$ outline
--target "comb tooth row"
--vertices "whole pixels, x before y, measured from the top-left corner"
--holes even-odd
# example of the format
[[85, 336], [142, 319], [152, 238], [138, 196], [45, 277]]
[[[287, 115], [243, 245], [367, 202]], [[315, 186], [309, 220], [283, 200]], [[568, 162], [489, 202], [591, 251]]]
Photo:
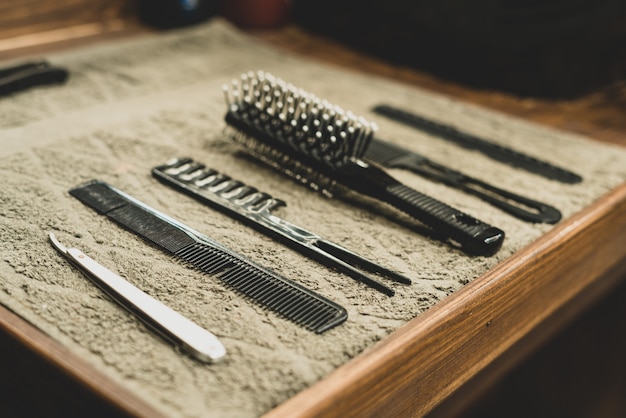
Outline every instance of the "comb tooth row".
[[338, 316], [336, 309], [317, 299], [313, 298], [272, 275], [261, 270], [252, 268], [226, 253], [201, 243], [196, 243], [179, 251], [175, 254], [193, 266], [209, 274], [214, 274], [227, 285], [235, 289], [251, 299], [259, 302], [299, 325], [316, 332], [322, 332], [331, 321], [335, 320]]
[[243, 74], [239, 80], [233, 80], [231, 86], [224, 86], [225, 99], [230, 111], [241, 114], [249, 123], [276, 138], [283, 144], [306, 154], [313, 158], [330, 166], [342, 165], [349, 158], [360, 158], [369, 144], [376, 129], [376, 125], [341, 108], [293, 86], [270, 74], [259, 71]]
[[[321, 333], [347, 320], [347, 313], [344, 308], [299, 284], [281, 276], [228, 249], [220, 244], [126, 194], [101, 181], [94, 180], [70, 190], [70, 194], [91, 208], [115, 221], [202, 272], [212, 275], [251, 300], [297, 324], [317, 333]], [[245, 194], [249, 194], [252, 189], [204, 167], [189, 161], [174, 168], [180, 176], [190, 176], [218, 188], [224, 193], [241, 196], [239, 189], [245, 189]]]
[[404, 156], [405, 152], [391, 143], [387, 142], [383, 143], [382, 141], [378, 140], [372, 140], [367, 149], [365, 158], [369, 161], [373, 161], [383, 165], [384, 166], [391, 161], [399, 158], [399, 156]]
[[213, 169], [208, 168], [203, 164], [198, 163], [189, 158], [182, 158], [168, 161], [163, 167], [163, 173], [181, 180], [187, 183], [190, 183], [199, 188], [207, 190], [222, 198], [227, 200], [246, 210], [257, 211], [267, 210], [270, 211], [277, 207], [286, 205], [284, 201], [277, 199], [266, 193], [258, 191], [256, 188], [246, 185], [242, 182], [220, 173]]

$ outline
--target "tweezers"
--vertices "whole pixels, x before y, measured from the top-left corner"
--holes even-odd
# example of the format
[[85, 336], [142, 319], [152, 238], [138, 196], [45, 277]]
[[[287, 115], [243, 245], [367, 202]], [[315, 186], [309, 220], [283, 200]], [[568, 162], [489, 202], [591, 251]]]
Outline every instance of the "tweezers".
[[0, 69], [0, 96], [7, 95], [39, 85], [58, 84], [65, 82], [68, 77], [68, 71], [64, 68], [53, 66], [45, 61], [36, 61]]
[[176, 158], [152, 169], [152, 173], [155, 178], [168, 185], [191, 196], [205, 204], [220, 210], [293, 248], [327, 266], [331, 266], [353, 278], [389, 296], [395, 295], [394, 290], [359, 270], [355, 266], [368, 272], [378, 274], [398, 283], [412, 284], [409, 278], [366, 259], [355, 253], [318, 235], [290, 223], [272, 214], [273, 209], [287, 204], [280, 200], [196, 162], [190, 158]]
[[196, 359], [208, 363], [213, 363], [222, 359], [226, 353], [225, 348], [216, 336], [145, 293], [116, 274], [106, 268], [76, 248], [67, 248], [58, 241], [53, 233], [49, 233], [49, 238], [52, 245], [74, 265], [78, 268], [98, 286], [122, 306], [133, 313], [147, 325], [167, 340]]
[[365, 159], [379, 164], [385, 167], [407, 169], [421, 176], [434, 180], [476, 196], [518, 218], [530, 222], [555, 224], [562, 218], [559, 210], [547, 204], [496, 187], [485, 182], [471, 177], [433, 161], [424, 156], [399, 146], [377, 138], [373, 138], [365, 152]]

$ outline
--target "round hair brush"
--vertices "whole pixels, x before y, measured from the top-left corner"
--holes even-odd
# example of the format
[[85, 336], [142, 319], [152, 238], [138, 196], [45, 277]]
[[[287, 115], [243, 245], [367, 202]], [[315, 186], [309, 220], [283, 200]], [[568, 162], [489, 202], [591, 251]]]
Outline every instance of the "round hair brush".
[[381, 167], [361, 159], [377, 129], [376, 125], [341, 108], [302, 90], [268, 73], [260, 71], [245, 73], [229, 86], [223, 86], [228, 109], [225, 118], [227, 125], [226, 134], [253, 156], [317, 191], [331, 197], [336, 188], [344, 187], [386, 203], [405, 213], [446, 237], [447, 242], [472, 255], [493, 255], [501, 246], [505, 235], [502, 231], [403, 184], [389, 175]]

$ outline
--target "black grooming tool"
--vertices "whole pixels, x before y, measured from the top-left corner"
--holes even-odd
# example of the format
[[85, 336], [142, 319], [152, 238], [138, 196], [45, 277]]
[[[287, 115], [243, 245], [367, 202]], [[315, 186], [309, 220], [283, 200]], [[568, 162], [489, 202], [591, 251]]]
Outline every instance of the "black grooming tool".
[[391, 205], [415, 218], [440, 234], [444, 234], [450, 243], [470, 254], [479, 255], [493, 255], [501, 246], [505, 235], [503, 231], [406, 186], [390, 176], [380, 167], [362, 160], [362, 156], [376, 129], [375, 125], [295, 87], [267, 73], [257, 72], [242, 75], [241, 80], [235, 80], [232, 87], [225, 86], [224, 90], [228, 107], [226, 118], [227, 125], [226, 133], [231, 139], [240, 144], [252, 155], [313, 189], [331, 196], [337, 186], [353, 190]]
[[493, 159], [547, 178], [570, 184], [582, 182], [582, 177], [577, 174], [510, 148], [489, 141], [461, 131], [452, 126], [433, 121], [416, 114], [388, 105], [379, 105], [372, 108], [375, 113], [447, 140], [468, 149], [476, 150]]
[[347, 312], [344, 308], [300, 285], [271, 271], [236, 253], [174, 219], [156, 210], [103, 182], [95, 180], [69, 190], [70, 194], [99, 213], [107, 216], [133, 232], [205, 273], [214, 275], [228, 285], [261, 305], [274, 311], [297, 324], [317, 333], [321, 333], [347, 320]]
[[58, 84], [65, 82], [68, 77], [68, 71], [63, 68], [53, 66], [45, 61], [37, 61], [22, 64], [2, 69], [0, 69], [0, 96], [7, 95], [39, 85]]
[[407, 169], [424, 177], [443, 183], [479, 197], [497, 207], [525, 221], [554, 224], [561, 219], [560, 211], [551, 206], [493, 186], [483, 181], [471, 177], [435, 162], [421, 155], [377, 138], [373, 138], [366, 151], [364, 157], [385, 167]]
[[173, 159], [163, 165], [153, 168], [152, 173], [157, 179], [190, 195], [202, 202], [220, 210], [271, 236], [326, 265], [334, 267], [351, 277], [390, 296], [394, 294], [394, 290], [375, 280], [354, 267], [358, 266], [367, 271], [384, 275], [397, 282], [411, 284], [410, 279], [374, 263], [343, 247], [333, 243], [312, 232], [303, 229], [270, 213], [274, 208], [286, 205], [284, 201], [276, 199], [269, 195], [196, 162], [189, 158]]

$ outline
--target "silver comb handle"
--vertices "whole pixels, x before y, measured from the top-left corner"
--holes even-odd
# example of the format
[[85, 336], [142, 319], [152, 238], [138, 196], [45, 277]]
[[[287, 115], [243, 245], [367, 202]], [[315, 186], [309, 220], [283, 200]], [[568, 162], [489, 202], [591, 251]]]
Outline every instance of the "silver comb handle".
[[148, 325], [193, 357], [204, 362], [213, 363], [223, 358], [226, 353], [225, 348], [216, 336], [150, 296], [119, 276], [98, 263], [78, 249], [64, 247], [51, 232], [49, 238], [54, 247], [76, 265], [101, 288], [114, 298], [120, 304], [136, 315]]
[[402, 275], [370, 261], [351, 251], [327, 240], [319, 235], [291, 223], [271, 213], [272, 209], [285, 203], [253, 188], [194, 161], [190, 158], [175, 158], [152, 170], [153, 175], [162, 182], [188, 194], [200, 201], [221, 210], [264, 233], [280, 240], [285, 244], [322, 263], [334, 267], [355, 279], [390, 296], [394, 294], [393, 289], [389, 288], [358, 269], [379, 274], [399, 283], [410, 284], [411, 280]]

